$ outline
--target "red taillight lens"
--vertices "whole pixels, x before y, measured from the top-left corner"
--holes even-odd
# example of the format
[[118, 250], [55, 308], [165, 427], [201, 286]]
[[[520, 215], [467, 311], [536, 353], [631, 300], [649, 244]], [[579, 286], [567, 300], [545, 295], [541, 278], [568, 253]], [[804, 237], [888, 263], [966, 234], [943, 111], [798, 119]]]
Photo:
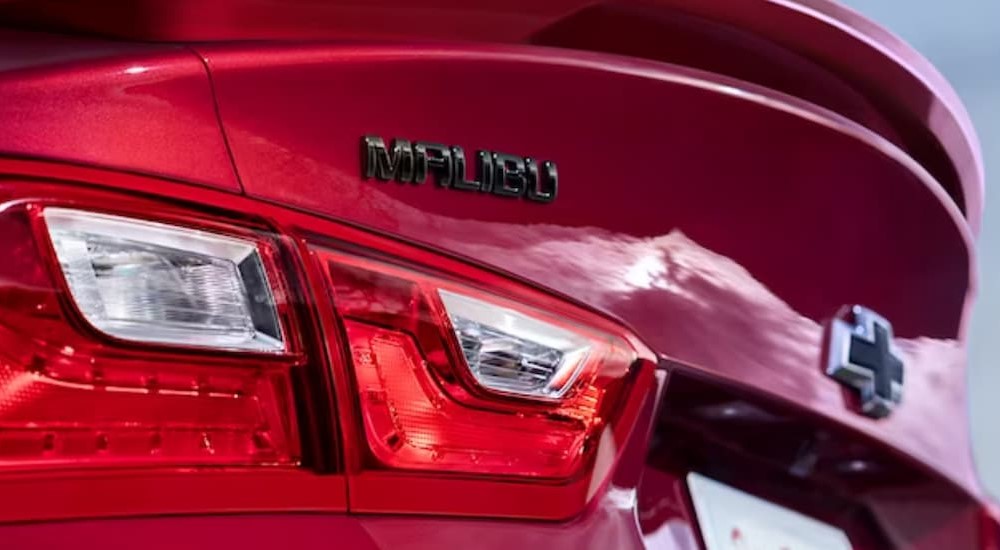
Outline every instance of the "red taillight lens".
[[531, 296], [508, 298], [453, 279], [363, 258], [325, 251], [320, 253], [330, 277], [336, 307], [343, 321], [353, 362], [364, 430], [372, 455], [382, 467], [562, 479], [574, 476], [591, 457], [597, 434], [616, 416], [629, 371], [639, 355], [623, 336], [587, 323], [587, 313], [565, 310], [556, 314], [530, 303]]
[[[289, 323], [282, 281], [275, 268], [276, 242], [249, 231], [218, 226], [207, 232], [191, 228], [196, 220], [168, 221], [99, 215], [38, 204], [8, 204], [0, 214], [2, 261], [0, 269], [0, 468], [97, 465], [295, 464], [300, 456], [289, 374], [300, 357], [282, 342], [278, 325]], [[269, 327], [255, 327], [251, 316], [261, 305], [250, 303], [254, 294], [238, 286], [258, 275], [267, 283], [273, 306], [257, 318], [272, 316]], [[240, 277], [240, 264], [216, 260], [206, 243], [227, 243], [242, 259], [253, 255], [254, 267], [267, 273]]]

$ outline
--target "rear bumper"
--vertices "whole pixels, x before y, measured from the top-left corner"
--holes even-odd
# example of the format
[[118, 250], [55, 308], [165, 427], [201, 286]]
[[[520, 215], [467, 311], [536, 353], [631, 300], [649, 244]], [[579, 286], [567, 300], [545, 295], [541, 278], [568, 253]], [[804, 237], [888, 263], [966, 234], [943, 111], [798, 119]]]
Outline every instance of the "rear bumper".
[[[579, 549], [644, 548], [643, 540], [632, 508], [621, 509], [609, 504], [595, 509], [583, 517], [564, 523], [379, 516], [356, 516], [337, 514], [277, 514], [144, 518], [80, 521], [1, 526], [0, 535], [6, 549], [66, 548], [115, 550], [132, 548], [210, 550], [226, 547], [248, 550], [287, 548], [306, 550], [324, 548], [381, 549], [454, 548], [510, 549], [515, 548]], [[658, 548], [691, 548], [695, 546], [662, 546]]]

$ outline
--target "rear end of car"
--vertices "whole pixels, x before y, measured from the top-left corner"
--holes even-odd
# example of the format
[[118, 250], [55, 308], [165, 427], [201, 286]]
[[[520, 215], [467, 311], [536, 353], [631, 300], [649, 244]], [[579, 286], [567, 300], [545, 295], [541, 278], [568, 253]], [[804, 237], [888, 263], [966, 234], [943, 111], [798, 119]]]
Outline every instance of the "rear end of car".
[[44, 2], [0, 2], [0, 345], [0, 537], [5, 547], [294, 548], [809, 548], [819, 550], [894, 548], [1000, 549], [999, 517], [977, 482], [969, 448], [965, 394], [965, 334], [975, 287], [974, 243], [982, 215], [982, 169], [974, 131], [955, 94], [927, 62], [884, 30], [827, 0], [703, 2], [384, 3], [308, 2]]

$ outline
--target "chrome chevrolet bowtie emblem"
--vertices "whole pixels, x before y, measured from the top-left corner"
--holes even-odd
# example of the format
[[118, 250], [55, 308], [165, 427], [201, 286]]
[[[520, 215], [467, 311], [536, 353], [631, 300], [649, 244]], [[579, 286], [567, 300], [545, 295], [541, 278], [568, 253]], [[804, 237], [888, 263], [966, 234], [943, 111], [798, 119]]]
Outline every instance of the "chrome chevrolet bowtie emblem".
[[827, 374], [859, 391], [861, 411], [867, 416], [881, 418], [889, 415], [902, 398], [903, 371], [904, 367], [902, 359], [892, 344], [893, 336], [891, 324], [884, 318], [868, 309], [858, 305], [845, 309], [832, 321], [826, 368]]

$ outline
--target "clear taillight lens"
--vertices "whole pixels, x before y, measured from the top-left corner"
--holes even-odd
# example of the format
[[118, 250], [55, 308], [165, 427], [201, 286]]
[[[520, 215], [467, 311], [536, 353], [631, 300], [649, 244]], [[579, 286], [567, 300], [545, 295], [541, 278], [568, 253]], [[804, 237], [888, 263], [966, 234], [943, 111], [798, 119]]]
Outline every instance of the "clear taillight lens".
[[44, 218], [63, 273], [73, 297], [83, 316], [96, 328], [107, 334], [127, 340], [266, 351], [284, 350], [273, 297], [256, 245], [250, 241], [152, 222], [59, 208], [49, 208], [44, 210]]
[[584, 364], [591, 347], [586, 339], [571, 331], [534, 318], [514, 310], [441, 289], [439, 294], [447, 312], [462, 350], [466, 364], [479, 383], [487, 389], [530, 397], [549, 398], [560, 398], [572, 385]]

